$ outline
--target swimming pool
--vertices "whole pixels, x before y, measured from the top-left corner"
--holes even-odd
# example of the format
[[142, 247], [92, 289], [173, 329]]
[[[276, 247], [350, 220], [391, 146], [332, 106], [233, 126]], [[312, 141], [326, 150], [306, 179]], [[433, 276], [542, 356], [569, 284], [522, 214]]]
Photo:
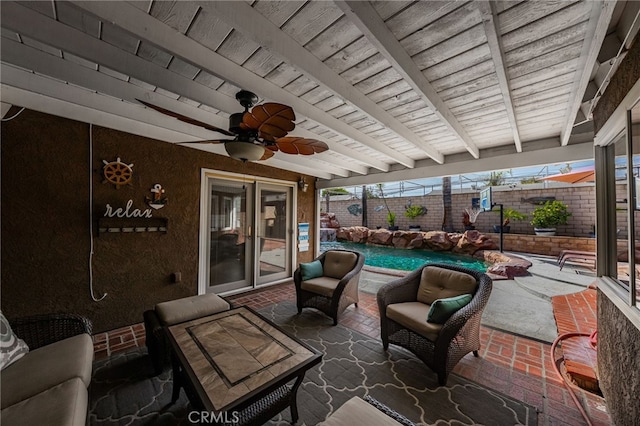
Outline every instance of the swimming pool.
[[384, 247], [348, 242], [322, 242], [320, 245], [320, 251], [322, 252], [333, 249], [345, 249], [358, 251], [364, 255], [365, 259], [365, 265], [376, 267], [408, 271], [414, 270], [427, 263], [441, 263], [455, 265], [465, 267], [483, 272], [487, 270], [488, 264], [481, 260], [476, 259], [470, 256], [453, 254], [449, 252], [436, 252], [427, 250], [413, 249], [399, 249], [388, 247]]

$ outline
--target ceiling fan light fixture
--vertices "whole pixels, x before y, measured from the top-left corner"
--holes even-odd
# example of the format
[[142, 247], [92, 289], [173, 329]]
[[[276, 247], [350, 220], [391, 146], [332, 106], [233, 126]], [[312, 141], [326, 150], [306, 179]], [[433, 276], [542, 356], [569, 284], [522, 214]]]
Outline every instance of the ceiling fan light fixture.
[[224, 144], [225, 149], [230, 157], [236, 159], [240, 160], [244, 162], [249, 161], [255, 161], [260, 160], [263, 156], [265, 152], [264, 146], [256, 144], [250, 142], [236, 141], [231, 141]]

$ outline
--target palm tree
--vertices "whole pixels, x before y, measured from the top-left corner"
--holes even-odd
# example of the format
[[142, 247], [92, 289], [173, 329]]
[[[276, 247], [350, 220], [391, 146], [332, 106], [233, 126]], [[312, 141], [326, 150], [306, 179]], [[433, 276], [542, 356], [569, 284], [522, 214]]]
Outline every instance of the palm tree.
[[444, 212], [442, 226], [442, 230], [449, 232], [453, 232], [452, 204], [451, 181], [451, 176], [447, 176], [442, 178], [442, 186], [443, 208]]

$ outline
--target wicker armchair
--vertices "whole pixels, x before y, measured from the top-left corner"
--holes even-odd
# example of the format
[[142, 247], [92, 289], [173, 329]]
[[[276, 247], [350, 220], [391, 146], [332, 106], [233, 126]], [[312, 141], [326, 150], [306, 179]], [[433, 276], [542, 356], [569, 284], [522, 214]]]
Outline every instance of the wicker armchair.
[[[412, 352], [437, 374], [440, 385], [445, 385], [449, 374], [462, 357], [471, 351], [477, 358], [480, 345], [480, 327], [481, 317], [490, 295], [493, 281], [486, 274], [466, 268], [450, 265], [431, 264], [422, 267], [412, 272], [403, 278], [392, 282], [380, 288], [377, 294], [377, 300], [380, 314], [381, 334], [384, 350], [391, 343], [407, 348]], [[423, 269], [433, 267], [446, 270], [470, 275], [475, 281], [475, 291], [470, 302], [456, 312], [442, 325], [429, 325], [426, 321], [429, 305], [422, 306], [418, 301], [418, 292], [422, 291]], [[420, 318], [416, 318], [414, 324], [422, 328], [420, 333], [407, 326], [391, 319], [387, 315], [397, 308], [387, 308], [395, 303], [397, 307], [411, 307], [410, 311], [420, 313]], [[432, 298], [447, 285], [438, 283], [432, 289]], [[448, 295], [438, 297], [450, 297], [456, 290], [450, 290]], [[424, 327], [432, 327], [426, 331]], [[428, 273], [439, 270], [433, 269]], [[405, 305], [408, 301], [413, 303]]]
[[25, 317], [9, 320], [12, 329], [15, 334], [25, 341], [31, 350], [83, 333], [92, 334], [92, 322], [87, 318], [79, 315], [66, 313], [57, 313], [53, 314], [44, 314]]
[[[364, 265], [364, 256], [359, 252], [347, 250], [330, 250], [323, 253], [317, 258], [323, 265], [325, 276], [305, 281], [302, 280], [302, 272], [300, 266], [294, 273], [294, 280], [296, 291], [298, 313], [301, 313], [304, 307], [311, 307], [321, 311], [332, 318], [335, 326], [338, 322], [338, 315], [344, 311], [349, 305], [358, 303], [358, 289], [360, 273]], [[339, 277], [331, 273], [334, 270], [344, 269], [347, 264], [347, 273]]]

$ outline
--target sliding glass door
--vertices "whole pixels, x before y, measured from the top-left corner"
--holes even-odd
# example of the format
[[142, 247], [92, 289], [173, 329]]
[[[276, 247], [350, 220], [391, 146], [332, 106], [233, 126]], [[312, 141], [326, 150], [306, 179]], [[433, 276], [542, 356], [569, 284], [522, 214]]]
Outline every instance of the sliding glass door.
[[204, 174], [203, 179], [201, 214], [200, 259], [200, 292], [226, 293], [249, 289], [291, 277], [293, 216], [293, 186], [275, 183], [248, 181], [246, 177], [241, 180], [208, 176]]
[[257, 203], [259, 207], [257, 211], [257, 231], [256, 235], [257, 243], [256, 269], [257, 273], [257, 285], [271, 282], [291, 276], [291, 265], [292, 211], [291, 187], [257, 183]]

